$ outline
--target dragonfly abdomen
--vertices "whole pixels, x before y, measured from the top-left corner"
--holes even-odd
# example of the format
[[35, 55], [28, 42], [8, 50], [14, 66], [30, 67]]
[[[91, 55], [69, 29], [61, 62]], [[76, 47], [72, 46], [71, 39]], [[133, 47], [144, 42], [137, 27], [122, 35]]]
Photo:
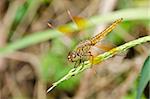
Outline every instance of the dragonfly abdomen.
[[119, 19], [115, 21], [107, 28], [103, 31], [98, 34], [92, 38], [90, 40], [92, 44], [93, 45], [94, 45], [100, 41], [110, 32], [114, 29], [117, 25], [118, 24], [124, 19], [122, 18]]

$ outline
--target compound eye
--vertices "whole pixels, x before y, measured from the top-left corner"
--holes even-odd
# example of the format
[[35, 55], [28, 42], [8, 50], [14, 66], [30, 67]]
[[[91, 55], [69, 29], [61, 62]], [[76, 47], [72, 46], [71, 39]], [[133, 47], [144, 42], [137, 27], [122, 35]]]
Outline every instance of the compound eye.
[[77, 56], [73, 54], [72, 57], [75, 58]]
[[70, 57], [68, 60], [71, 61]]
[[69, 59], [72, 57], [69, 55], [68, 58]]

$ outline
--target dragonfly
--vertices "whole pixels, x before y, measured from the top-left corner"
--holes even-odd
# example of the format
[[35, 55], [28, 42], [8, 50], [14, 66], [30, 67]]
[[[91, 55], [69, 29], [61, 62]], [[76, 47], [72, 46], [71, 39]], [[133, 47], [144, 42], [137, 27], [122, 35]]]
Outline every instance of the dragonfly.
[[[84, 65], [84, 61], [89, 60], [90, 60], [93, 65], [93, 61], [94, 55], [92, 55], [92, 53], [90, 49], [91, 49], [91, 47], [96, 45], [97, 43], [102, 41], [108, 34], [109, 33], [120, 23], [122, 22], [123, 18], [120, 18], [115, 21], [109, 26], [101, 32], [99, 33], [95, 36], [89, 39], [83, 41], [78, 44], [77, 45], [74, 50], [73, 50], [69, 52], [67, 57], [68, 59], [68, 61], [76, 63], [74, 64], [74, 68], [75, 68], [81, 64], [81, 63], [83, 64], [82, 67]], [[72, 16], [70, 12], [71, 11], [67, 11], [68, 14], [72, 21], [76, 24], [79, 29], [83, 29], [88, 24], [87, 21], [88, 20], [83, 19], [85, 18], [79, 17], [78, 16], [72, 17]], [[62, 32], [64, 33], [66, 32], [70, 32], [70, 29], [67, 27], [58, 27], [57, 29]], [[50, 24], [52, 23], [48, 22], [48, 26], [51, 28], [55, 28]]]
[[91, 50], [90, 50], [92, 46], [94, 46], [99, 42], [103, 40], [108, 34], [109, 33], [120, 23], [122, 22], [123, 18], [119, 18], [121, 19], [118, 19], [115, 21], [109, 26], [101, 32], [99, 33], [95, 36], [91, 38], [81, 42], [77, 45], [73, 51], [69, 52], [68, 56], [67, 57], [70, 62], [75, 62], [74, 68], [75, 68], [81, 64], [82, 63], [83, 63], [82, 67], [84, 65], [84, 61], [89, 60], [91, 60], [91, 64], [93, 64], [93, 60], [94, 56], [92, 54]]

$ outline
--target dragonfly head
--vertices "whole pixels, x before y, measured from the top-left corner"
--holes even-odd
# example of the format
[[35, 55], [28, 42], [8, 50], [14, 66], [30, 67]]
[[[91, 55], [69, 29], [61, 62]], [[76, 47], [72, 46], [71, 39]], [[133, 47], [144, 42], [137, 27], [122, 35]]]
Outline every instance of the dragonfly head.
[[75, 51], [71, 51], [73, 52], [69, 52], [68, 57], [67, 57], [69, 61], [74, 62], [78, 60], [80, 58]]

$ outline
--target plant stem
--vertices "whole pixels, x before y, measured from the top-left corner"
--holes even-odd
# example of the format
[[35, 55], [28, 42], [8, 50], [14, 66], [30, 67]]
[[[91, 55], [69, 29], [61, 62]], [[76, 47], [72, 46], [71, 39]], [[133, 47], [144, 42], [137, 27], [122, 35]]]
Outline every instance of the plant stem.
[[[94, 64], [97, 64], [117, 54], [125, 51], [129, 49], [130, 48], [143, 43], [146, 42], [150, 42], [150, 36], [147, 36], [131, 41], [120, 46], [112, 49], [112, 50], [109, 51], [99, 55], [95, 58], [94, 59]], [[69, 79], [77, 74], [78, 74], [83, 71], [86, 70], [86, 69], [91, 67], [91, 65], [90, 61], [86, 61], [84, 62], [84, 66], [82, 69], [82, 64], [76, 68], [71, 69], [65, 76], [56, 82], [52, 84], [52, 88], [51, 86], [47, 91], [47, 93], [49, 92], [55, 87], [62, 82]]]

